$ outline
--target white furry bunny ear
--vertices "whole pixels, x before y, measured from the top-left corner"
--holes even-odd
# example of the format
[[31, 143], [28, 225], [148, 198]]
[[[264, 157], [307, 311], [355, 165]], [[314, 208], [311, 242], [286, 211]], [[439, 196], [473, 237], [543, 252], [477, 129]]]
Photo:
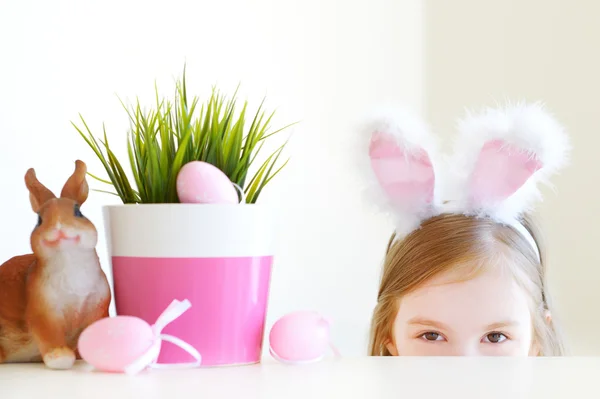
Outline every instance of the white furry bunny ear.
[[468, 213], [489, 216], [501, 222], [507, 222], [519, 218], [523, 213], [531, 211], [535, 201], [541, 199], [537, 183], [546, 181], [566, 163], [569, 146], [569, 140], [563, 129], [551, 115], [544, 111], [540, 104], [527, 105], [523, 104], [503, 109], [489, 109], [480, 115], [468, 117], [460, 123], [460, 133], [455, 155], [465, 182], [462, 188], [465, 195], [463, 206]]
[[435, 175], [431, 155], [434, 149], [434, 141], [424, 124], [419, 120], [406, 112], [396, 112], [393, 118], [388, 116], [376, 119], [369, 128], [369, 142], [368, 151], [370, 163], [370, 168], [373, 173], [379, 201], [388, 209], [395, 219], [396, 223], [396, 233], [400, 236], [407, 234], [419, 226], [422, 220], [431, 216], [434, 202]]

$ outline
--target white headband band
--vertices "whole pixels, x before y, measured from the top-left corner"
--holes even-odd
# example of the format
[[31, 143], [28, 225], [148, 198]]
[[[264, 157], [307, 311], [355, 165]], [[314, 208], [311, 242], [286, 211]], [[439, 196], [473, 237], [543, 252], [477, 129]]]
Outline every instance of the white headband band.
[[541, 261], [541, 257], [538, 246], [534, 238], [521, 222], [520, 222], [516, 220], [511, 223], [508, 224], [515, 229], [528, 241], [530, 245], [533, 249], [536, 254], [538, 261]]
[[[539, 261], [541, 261], [539, 249], [535, 240], [531, 234], [519, 220], [515, 218], [503, 220], [503, 223], [514, 228], [516, 230], [526, 239], [536, 254]], [[462, 213], [460, 205], [457, 201], [445, 201], [437, 206], [438, 212], [439, 213], [459, 214]]]

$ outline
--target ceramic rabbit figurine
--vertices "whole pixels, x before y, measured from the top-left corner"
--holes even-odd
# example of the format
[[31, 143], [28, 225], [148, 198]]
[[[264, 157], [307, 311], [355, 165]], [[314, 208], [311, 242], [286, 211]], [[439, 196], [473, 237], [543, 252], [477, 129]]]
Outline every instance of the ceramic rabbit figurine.
[[86, 165], [81, 161], [76, 161], [75, 171], [65, 184], [59, 198], [38, 181], [34, 169], [29, 169], [25, 176], [25, 182], [30, 194], [30, 201], [34, 212], [38, 214], [38, 221], [31, 235], [30, 241], [33, 253], [12, 258], [0, 266], [0, 362], [44, 362], [47, 367], [54, 369], [70, 369], [77, 356], [77, 341], [82, 331], [93, 322], [108, 315], [111, 294], [107, 278], [101, 268], [95, 247], [98, 234], [94, 225], [81, 213], [80, 208], [87, 198], [89, 189], [86, 179]]

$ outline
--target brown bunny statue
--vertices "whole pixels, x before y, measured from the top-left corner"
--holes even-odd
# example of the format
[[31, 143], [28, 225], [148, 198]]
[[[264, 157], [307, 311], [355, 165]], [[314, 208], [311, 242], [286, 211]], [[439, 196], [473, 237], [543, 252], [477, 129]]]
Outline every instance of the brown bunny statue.
[[59, 199], [37, 179], [33, 168], [27, 171], [25, 178], [33, 211], [38, 214], [38, 221], [31, 235], [30, 241], [33, 253], [14, 257], [0, 266], [0, 362], [44, 362], [47, 367], [54, 369], [70, 369], [77, 356], [77, 341], [82, 331], [93, 322], [108, 315], [111, 294], [107, 278], [101, 268], [96, 251], [98, 233], [92, 222], [81, 213], [80, 208], [87, 198], [89, 189], [86, 179], [86, 165], [81, 161], [76, 161], [75, 171], [65, 184]]

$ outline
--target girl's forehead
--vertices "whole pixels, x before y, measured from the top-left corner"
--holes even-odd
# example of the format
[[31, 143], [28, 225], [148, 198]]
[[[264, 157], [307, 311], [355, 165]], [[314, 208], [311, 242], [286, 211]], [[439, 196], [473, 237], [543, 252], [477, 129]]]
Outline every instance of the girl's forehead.
[[435, 320], [449, 324], [461, 323], [467, 325], [484, 325], [507, 321], [525, 322], [531, 319], [528, 298], [525, 291], [518, 285], [511, 274], [503, 268], [489, 268], [471, 276], [466, 276], [457, 271], [450, 271], [436, 275], [416, 289], [400, 298], [398, 320], [407, 322], [415, 318], [422, 318]]
[[496, 286], [505, 285], [512, 285], [516, 283], [511, 269], [507, 263], [497, 260], [484, 263], [484, 265], [474, 262], [461, 263], [457, 264], [450, 269], [440, 272], [431, 277], [419, 286], [417, 289], [430, 288], [441, 286], [449, 286], [454, 289], [459, 286], [459, 283], [471, 283], [468, 285], [475, 286], [492, 285]]

